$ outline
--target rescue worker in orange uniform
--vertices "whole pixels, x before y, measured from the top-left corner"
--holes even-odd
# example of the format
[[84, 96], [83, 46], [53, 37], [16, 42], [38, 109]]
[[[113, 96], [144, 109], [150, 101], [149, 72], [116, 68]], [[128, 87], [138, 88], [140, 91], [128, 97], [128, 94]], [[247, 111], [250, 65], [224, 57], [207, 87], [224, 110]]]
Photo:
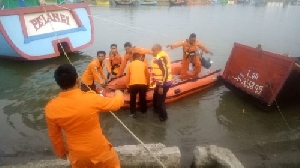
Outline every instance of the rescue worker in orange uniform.
[[128, 61], [132, 62], [133, 60], [133, 53], [139, 53], [141, 56], [141, 60], [144, 61], [147, 66], [148, 66], [148, 63], [146, 58], [145, 60], [145, 55], [148, 54], [152, 54], [152, 51], [150, 50], [138, 47], [133, 47], [131, 43], [130, 42], [126, 42], [124, 45], [125, 51], [126, 49], [126, 54], [124, 55], [122, 63], [119, 71], [117, 76], [119, 77], [123, 75], [126, 65]]
[[160, 121], [165, 121], [169, 118], [168, 117], [165, 105], [165, 101], [167, 93], [169, 89], [172, 84], [171, 63], [169, 57], [167, 53], [163, 51], [161, 45], [157, 44], [155, 44], [152, 48], [153, 53], [153, 57], [151, 63], [151, 79], [150, 84], [155, 86], [153, 96], [153, 102], [154, 112], [158, 112]]
[[106, 83], [106, 78], [103, 69], [104, 65], [104, 61], [106, 53], [105, 51], [98, 51], [97, 54], [97, 59], [91, 61], [85, 70], [82, 76], [81, 80], [81, 90], [84, 91], [89, 91], [90, 89], [96, 92], [96, 88], [95, 81], [99, 83], [98, 84], [102, 85]]
[[131, 112], [130, 116], [134, 118], [136, 117], [136, 98], [137, 92], [139, 95], [139, 99], [141, 111], [142, 113], [146, 113], [147, 111], [146, 93], [150, 84], [150, 75], [148, 69], [148, 68], [145, 63], [141, 60], [141, 55], [138, 53], [134, 53], [133, 56], [133, 60], [129, 65], [127, 68], [126, 75], [126, 85], [130, 92], [130, 112]]
[[[48, 134], [55, 152], [56, 156], [62, 159], [66, 159], [68, 158], [72, 165], [72, 168], [103, 168], [105, 167], [120, 168], [120, 163], [117, 154], [111, 144], [102, 133], [99, 117], [99, 112], [105, 112], [118, 110], [124, 103], [123, 93], [120, 91], [115, 91], [115, 97], [111, 98], [102, 97], [94, 92], [93, 91], [83, 92], [78, 88], [80, 83], [76, 70], [71, 64], [66, 64], [58, 67], [55, 72], [54, 75], [55, 80], [62, 90], [57, 97], [49, 101], [45, 108], [45, 115], [48, 128]], [[62, 131], [64, 131], [66, 139], [66, 145], [65, 145]]]
[[199, 73], [201, 72], [201, 63], [197, 54], [198, 53], [196, 53], [199, 48], [205, 52], [210, 54], [213, 55], [213, 53], [203, 45], [200, 41], [196, 40], [196, 34], [192, 33], [191, 35], [190, 33], [189, 39], [187, 39], [183, 41], [175, 43], [171, 45], [168, 45], [166, 46], [171, 48], [171, 49], [179, 47], [181, 47], [183, 48], [183, 52], [182, 65], [181, 74], [180, 74], [182, 79], [186, 79], [187, 77], [187, 71], [189, 67], [190, 62], [191, 63], [195, 64], [195, 74], [193, 77], [193, 78], [197, 78]]
[[115, 77], [116, 76], [117, 76], [119, 70], [122, 62], [122, 56], [118, 53], [117, 49], [117, 45], [115, 44], [111, 44], [111, 50], [107, 57], [106, 58], [106, 66], [108, 74], [107, 77], [108, 80]]

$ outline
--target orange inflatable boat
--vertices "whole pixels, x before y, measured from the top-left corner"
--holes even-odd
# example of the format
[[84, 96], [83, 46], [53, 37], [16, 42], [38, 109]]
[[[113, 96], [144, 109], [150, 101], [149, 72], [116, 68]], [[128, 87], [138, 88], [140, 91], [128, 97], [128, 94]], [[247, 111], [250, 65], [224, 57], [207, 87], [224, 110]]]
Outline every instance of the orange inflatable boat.
[[[207, 74], [201, 75], [196, 79], [181, 80], [180, 78], [181, 60], [176, 61], [172, 62], [172, 73], [173, 77], [172, 81], [172, 85], [169, 90], [166, 97], [166, 103], [170, 103], [200, 91], [205, 89], [213, 85], [221, 74], [221, 70], [211, 71], [210, 70]], [[123, 76], [122, 77], [115, 79], [108, 83], [106, 87], [103, 89], [99, 88], [97, 92], [102, 92], [103, 96], [108, 97], [113, 97], [114, 95], [114, 91], [118, 89], [122, 90], [126, 89], [126, 78], [127, 77]], [[146, 95], [147, 104], [148, 106], [152, 105], [153, 92], [154, 90], [153, 89], [149, 89]], [[124, 102], [124, 107], [129, 108], [130, 94], [124, 94], [125, 104]], [[188, 71], [188, 75], [192, 76], [194, 72], [192, 71]], [[137, 94], [137, 96], [137, 104], [138, 106], [138, 101], [139, 99]]]

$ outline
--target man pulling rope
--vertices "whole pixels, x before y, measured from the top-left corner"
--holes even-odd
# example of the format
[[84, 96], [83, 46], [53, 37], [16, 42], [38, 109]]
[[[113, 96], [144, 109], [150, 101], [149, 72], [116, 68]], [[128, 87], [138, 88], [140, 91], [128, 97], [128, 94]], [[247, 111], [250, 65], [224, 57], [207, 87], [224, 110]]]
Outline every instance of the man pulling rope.
[[[150, 150], [123, 122], [113, 113], [107, 109], [101, 109], [104, 111], [109, 111], [122, 125], [138, 142], [142, 144], [142, 145], [155, 159], [159, 164], [160, 165], [164, 168], [166, 167]], [[74, 161], [79, 159], [75, 157], [72, 158], [74, 159], [70, 158], [70, 160], [73, 166], [74, 163], [74, 167], [79, 166], [80, 168], [84, 167], [84, 164], [88, 164], [87, 167], [96, 166], [102, 166], [102, 164], [98, 164], [97, 160], [90, 159], [84, 159], [80, 161]], [[74, 66], [69, 58], [60, 41], [56, 32], [53, 27], [52, 23], [50, 20], [50, 24], [53, 31], [62, 50], [65, 56], [73, 68]], [[55, 130], [57, 134], [53, 134], [55, 138], [62, 139], [60, 138], [61, 130], [57, 129], [59, 125], [57, 123], [49, 121], [50, 125], [51, 123], [55, 126]], [[59, 150], [58, 152], [59, 154], [63, 153], [65, 154], [61, 155], [60, 154], [61, 158], [66, 159], [67, 154], [68, 154], [67, 150], [63, 147], [59, 148], [61, 149], [65, 149], [65, 151], [63, 150]], [[114, 164], [116, 168], [120, 166], [116, 159], [112, 159], [106, 163], [108, 163]], [[76, 72], [78, 77], [75, 83], [74, 88], [72, 86], [70, 90], [74, 90], [76, 93], [75, 89], [76, 85], [80, 79], [80, 75]], [[76, 107], [76, 103], [71, 101], [72, 103], [72, 108], [69, 103], [67, 106], [73, 109], [74, 111], [74, 104]], [[42, 5], [45, 13], [47, 14], [47, 12], [45, 6], [46, 5]], [[109, 154], [109, 155], [115, 158], [117, 156], [114, 156], [114, 152], [113, 152]], [[115, 92], [116, 96], [115, 96], [116, 98], [119, 91], [117, 91]], [[62, 106], [61, 105], [62, 109], [64, 108], [63, 104]], [[85, 108], [80, 110], [85, 111]], [[91, 89], [88, 85], [87, 87], [91, 90]], [[97, 125], [96, 121], [93, 123]], [[98, 122], [99, 122], [99, 118], [97, 117]], [[87, 139], [87, 141], [91, 140], [92, 139]], [[74, 96], [73, 94], [74, 98], [76, 98], [75, 94]], [[86, 102], [80, 102], [84, 104]], [[103, 139], [106, 139], [103, 135]], [[110, 149], [114, 149], [112, 147], [112, 145]], [[50, 104], [50, 110], [51, 108], [52, 104], [51, 106]], [[107, 99], [109, 98], [105, 98], [103, 99]], [[124, 104], [124, 100], [123, 98], [123, 102]], [[94, 114], [93, 112], [90, 114]], [[95, 109], [91, 110], [94, 111]], [[71, 120], [72, 121], [67, 121], [69, 122], [73, 121]], [[89, 147], [93, 148], [92, 146]], [[69, 128], [72, 129], [72, 127]]]

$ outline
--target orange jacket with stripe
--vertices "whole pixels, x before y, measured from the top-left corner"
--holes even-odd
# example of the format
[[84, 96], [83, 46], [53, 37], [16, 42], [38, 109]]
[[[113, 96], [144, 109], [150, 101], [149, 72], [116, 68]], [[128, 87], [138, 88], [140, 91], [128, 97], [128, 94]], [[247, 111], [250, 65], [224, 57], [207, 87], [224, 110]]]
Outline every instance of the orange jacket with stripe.
[[110, 150], [112, 146], [103, 134], [100, 124], [99, 116], [99, 112], [105, 112], [118, 110], [123, 105], [124, 101], [122, 93], [118, 94], [113, 98], [102, 97], [92, 91], [84, 92], [79, 89], [73, 89], [73, 90], [61, 92], [58, 97], [49, 101], [45, 108], [45, 114], [48, 127], [48, 133], [54, 149], [55, 153], [58, 157], [62, 157], [67, 150], [64, 144], [62, 130], [64, 130], [69, 154], [69, 159], [73, 162], [79, 159], [89, 159], [95, 163], [105, 160], [106, 158], [110, 158], [111, 153]]
[[131, 85], [141, 84], [142, 85], [150, 85], [150, 74], [148, 70], [148, 68], [145, 64], [145, 63], [139, 60], [135, 60], [131, 62], [127, 68], [126, 73], [126, 84], [127, 88]]
[[187, 52], [191, 52], [191, 51], [195, 52], [198, 48], [202, 49], [204, 52], [208, 53], [209, 51], [200, 41], [196, 40], [196, 41], [194, 44], [190, 44], [187, 38], [186, 40], [175, 43], [171, 45], [171, 48], [183, 47], [183, 54], [186, 55], [185, 53]]
[[113, 71], [111, 70], [112, 66], [117, 64], [118, 65], [120, 64], [121, 66], [122, 62], [122, 56], [118, 53], [115, 55], [114, 55], [110, 53], [109, 53], [107, 57], [106, 58], [106, 64], [107, 72], [110, 73]]
[[100, 61], [96, 59], [92, 61], [91, 61], [85, 70], [81, 78], [82, 82], [87, 85], [92, 85], [93, 83], [93, 81], [97, 81], [100, 85], [101, 83], [102, 85], [103, 79], [106, 79], [103, 69], [104, 63], [103, 61], [101, 65], [100, 62]]
[[[121, 76], [124, 72], [126, 65], [128, 61], [132, 62], [133, 60], [133, 53], [139, 53], [141, 55], [151, 54], [154, 53], [150, 50], [138, 47], [134, 47], [132, 53], [128, 54], [130, 53], [127, 53], [124, 55], [122, 63], [120, 69], [118, 73], [118, 76]], [[144, 62], [148, 67], [148, 62], [146, 58], [144, 58]]]

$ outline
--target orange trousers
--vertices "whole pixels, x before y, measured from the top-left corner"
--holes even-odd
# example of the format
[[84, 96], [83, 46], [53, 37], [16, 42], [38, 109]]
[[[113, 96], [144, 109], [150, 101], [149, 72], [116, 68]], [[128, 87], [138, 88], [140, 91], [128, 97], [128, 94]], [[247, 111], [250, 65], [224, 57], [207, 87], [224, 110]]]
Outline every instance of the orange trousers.
[[[188, 57], [185, 55], [184, 55], [182, 60], [182, 64], [181, 73], [180, 72], [181, 79], [185, 79], [190, 77], [193, 78], [199, 77], [198, 76], [198, 75], [201, 71], [201, 63], [198, 56]], [[190, 62], [191, 63], [195, 65], [194, 74], [193, 76], [188, 76], [187, 73], [189, 66]]]
[[112, 157], [104, 162], [93, 163], [90, 159], [83, 159], [77, 160], [73, 163], [72, 164], [72, 168], [120, 168], [120, 161], [119, 161], [117, 153], [113, 149], [111, 157], [112, 155]]

